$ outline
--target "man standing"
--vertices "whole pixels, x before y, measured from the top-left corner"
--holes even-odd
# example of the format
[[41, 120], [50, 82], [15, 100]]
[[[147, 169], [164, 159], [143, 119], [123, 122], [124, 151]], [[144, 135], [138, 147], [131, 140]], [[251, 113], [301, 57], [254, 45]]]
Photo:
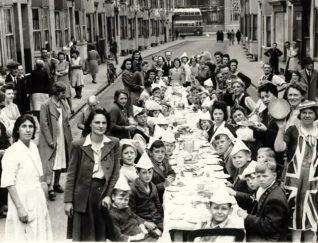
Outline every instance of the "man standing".
[[118, 47], [117, 44], [116, 40], [112, 37], [112, 39], [110, 41], [110, 48], [109, 46], [110, 50], [109, 48], [111, 54], [114, 58], [116, 63], [116, 65], [118, 65], [117, 52]]
[[268, 63], [264, 63], [263, 66], [264, 75], [261, 76], [259, 81], [262, 83], [262, 81], [270, 81], [275, 85], [276, 85], [279, 91], [280, 91], [286, 87], [286, 83], [284, 79], [277, 75], [274, 75], [272, 72], [272, 68], [270, 64]]
[[269, 57], [269, 63], [271, 64], [273, 71], [274, 74], [279, 74], [279, 57], [283, 55], [283, 53], [277, 47], [277, 43], [273, 43], [273, 47], [268, 50], [263, 54], [268, 57]]
[[47, 49], [43, 48], [41, 50], [41, 59], [43, 60], [44, 64], [44, 69], [47, 73], [50, 81], [50, 91], [54, 82], [54, 75], [53, 77], [55, 70], [55, 63], [59, 62], [58, 61], [58, 60], [51, 58], [49, 56]]
[[164, 71], [163, 77], [164, 76], [166, 77], [169, 76], [169, 70], [174, 67], [174, 65], [172, 61], [171, 62], [172, 53], [171, 51], [167, 51], [165, 54], [165, 57], [166, 61], [165, 61], [163, 66], [162, 68]]
[[9, 73], [6, 77], [5, 81], [6, 85], [8, 83], [12, 83], [15, 89], [16, 89], [17, 81], [17, 77], [19, 73], [18, 67], [20, 64], [18, 62], [12, 61], [8, 63], [7, 68], [9, 69]]
[[318, 71], [314, 69], [312, 57], [305, 57], [303, 60], [303, 64], [305, 68], [300, 71], [301, 77], [300, 82], [304, 83], [308, 88], [307, 97], [305, 97], [309, 100], [318, 101]]

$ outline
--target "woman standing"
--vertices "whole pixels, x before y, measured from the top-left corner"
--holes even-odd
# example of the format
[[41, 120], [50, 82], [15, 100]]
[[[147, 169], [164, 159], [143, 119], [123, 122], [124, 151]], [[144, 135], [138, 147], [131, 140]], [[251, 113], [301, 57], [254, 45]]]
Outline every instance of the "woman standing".
[[[64, 100], [64, 96], [66, 88], [64, 84], [65, 83], [57, 82], [53, 84], [52, 91], [52, 97], [45, 103], [41, 106], [40, 117], [40, 126], [39, 149], [42, 162], [44, 165], [44, 170], [49, 191], [48, 192], [50, 201], [54, 201], [56, 197], [55, 192], [60, 193], [65, 192], [59, 183], [61, 171], [66, 169], [70, 157], [70, 153], [72, 137], [68, 116], [67, 105]], [[54, 175], [54, 184], [53, 181], [53, 173]]]
[[110, 111], [110, 129], [109, 133], [110, 135], [121, 139], [124, 138], [130, 138], [130, 132], [135, 130], [136, 125], [129, 125], [128, 116], [129, 118], [128, 113], [126, 109], [127, 99], [128, 101], [128, 95], [126, 91], [122, 90], [117, 90], [114, 95], [114, 103], [111, 108]]
[[125, 59], [121, 67], [122, 71], [123, 69], [122, 75], [122, 79], [124, 86], [125, 91], [128, 93], [129, 98], [127, 102], [127, 108], [129, 112], [129, 114], [132, 114], [132, 106], [137, 104], [138, 100], [143, 89], [143, 85], [142, 80], [141, 78], [135, 79], [132, 70], [132, 59], [128, 58], [129, 59]]
[[112, 241], [111, 226], [108, 210], [111, 205], [111, 194], [119, 175], [120, 164], [119, 143], [119, 139], [105, 135], [110, 124], [110, 120], [105, 110], [97, 109], [92, 111], [85, 125], [85, 130], [89, 135], [73, 143], [70, 164], [68, 170], [64, 199], [65, 207], [65, 212], [69, 218], [68, 224], [70, 224], [68, 235], [74, 241], [104, 241], [108, 238]]
[[76, 50], [72, 52], [72, 57], [70, 65], [71, 69], [71, 82], [72, 86], [75, 90], [76, 95], [75, 96], [74, 98], [76, 98], [80, 99], [82, 96], [82, 89], [84, 85], [84, 79], [82, 67], [83, 67], [82, 59], [79, 56], [79, 51]]
[[72, 115], [74, 112], [74, 111], [72, 107], [71, 92], [71, 87], [69, 77], [69, 64], [66, 60], [66, 56], [65, 53], [61, 52], [58, 53], [58, 58], [59, 62], [56, 64], [55, 69], [55, 82], [59, 82], [59, 81], [64, 83], [66, 87], [65, 96], [66, 99], [70, 108]]
[[298, 115], [299, 117], [299, 111], [298, 107], [303, 100], [304, 102], [307, 91], [305, 86], [301, 83], [296, 83], [294, 82], [289, 84], [286, 90], [284, 97], [288, 102], [289, 103], [291, 108], [291, 112], [287, 120], [286, 130], [289, 126], [295, 125], [299, 125], [299, 120]]
[[14, 125], [18, 117], [20, 117], [20, 113], [18, 108], [16, 104], [13, 103], [14, 95], [14, 88], [12, 84], [8, 84], [4, 86], [5, 92], [5, 107], [1, 109], [0, 114], [0, 120], [4, 125], [6, 128], [7, 134], [10, 138], [12, 135], [12, 133]]
[[96, 51], [94, 46], [93, 45], [89, 48], [92, 49], [88, 52], [87, 61], [88, 69], [88, 73], [91, 74], [92, 78], [92, 83], [96, 84], [96, 76], [99, 70], [98, 69], [98, 61], [100, 58], [100, 57], [97, 51]]
[[313, 125], [318, 116], [318, 104], [313, 101], [305, 101], [298, 106], [300, 119], [300, 124], [297, 126], [291, 126], [286, 130], [286, 121], [276, 121], [279, 128], [274, 145], [277, 152], [281, 152], [286, 151], [288, 163], [286, 169], [283, 184], [287, 194], [292, 216], [290, 224], [290, 229], [292, 229], [292, 238], [293, 242], [300, 242], [303, 236], [303, 241], [307, 242], [316, 242], [314, 238], [317, 231], [318, 216], [317, 180], [315, 179], [318, 172], [317, 161], [317, 155], [318, 148], [317, 144], [318, 134], [318, 128]]
[[37, 147], [32, 141], [35, 133], [35, 122], [32, 116], [24, 115], [18, 118], [14, 126], [13, 133], [14, 144], [7, 149], [2, 160], [3, 170], [1, 181], [1, 186], [8, 188], [9, 193], [8, 208], [5, 231], [5, 239], [9, 241], [52, 241], [52, 236], [51, 225], [44, 191], [47, 185], [43, 180], [43, 173], [41, 161]]
[[285, 81], [288, 82], [289, 82], [291, 78], [291, 73], [292, 71], [296, 71], [298, 70], [299, 62], [299, 49], [298, 45], [296, 41], [292, 41], [291, 44], [291, 46], [289, 50], [290, 56], [288, 64], [288, 80]]
[[140, 71], [141, 71], [141, 64], [143, 60], [141, 56], [141, 55], [140, 51], [136, 50], [132, 53], [132, 70], [133, 72]]
[[169, 71], [169, 77], [170, 83], [171, 85], [176, 84], [178, 84], [182, 86], [184, 82], [184, 70], [181, 66], [181, 62], [179, 58], [175, 58], [177, 59], [174, 59], [174, 68], [171, 68]]

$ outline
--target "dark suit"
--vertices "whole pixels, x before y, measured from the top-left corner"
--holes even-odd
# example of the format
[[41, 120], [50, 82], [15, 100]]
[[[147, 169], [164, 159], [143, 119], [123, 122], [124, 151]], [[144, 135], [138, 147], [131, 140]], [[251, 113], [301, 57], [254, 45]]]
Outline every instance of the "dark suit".
[[284, 190], [280, 187], [278, 183], [274, 183], [271, 187], [266, 190], [261, 196], [258, 203], [254, 207], [251, 214], [246, 217], [244, 222], [246, 231], [247, 241], [255, 241], [259, 242], [268, 241], [285, 241], [286, 233], [288, 228], [289, 214], [289, 208], [286, 196]]
[[10, 72], [6, 77], [5, 82], [6, 84], [10, 83], [13, 84], [14, 88], [15, 89], [16, 89], [17, 79], [17, 77], [15, 77], [15, 81], [12, 75], [11, 74]]
[[129, 201], [129, 205], [132, 211], [140, 217], [147, 221], [152, 222], [156, 224], [158, 228], [162, 230], [163, 226], [163, 209], [159, 199], [156, 187], [151, 181], [149, 185], [150, 189], [149, 195], [144, 188], [144, 184], [138, 177], [131, 186], [131, 192]]
[[169, 76], [169, 70], [174, 67], [173, 61], [170, 61], [170, 65], [167, 61], [165, 62], [164, 63], [162, 68], [164, 71], [163, 77], [164, 76]]
[[299, 81], [307, 85], [308, 89], [306, 97], [309, 100], [318, 101], [318, 71], [314, 69], [312, 72], [311, 77], [309, 77], [306, 71], [306, 69], [302, 69], [300, 72], [301, 77]]
[[278, 70], [279, 64], [279, 57], [284, 54], [278, 49], [276, 48], [271, 48], [265, 52], [264, 55], [269, 57], [269, 62], [271, 65], [273, 69], [273, 73], [275, 74], [279, 74], [279, 68]]
[[167, 158], [166, 160], [166, 157], [162, 163], [164, 170], [163, 170], [159, 167], [158, 163], [154, 162], [152, 158], [152, 161], [154, 166], [153, 170], [154, 169], [152, 180], [152, 182], [156, 185], [158, 193], [159, 198], [161, 203], [163, 202], [163, 196], [165, 189], [165, 182], [166, 178], [170, 175], [175, 176], [175, 172], [170, 165]]

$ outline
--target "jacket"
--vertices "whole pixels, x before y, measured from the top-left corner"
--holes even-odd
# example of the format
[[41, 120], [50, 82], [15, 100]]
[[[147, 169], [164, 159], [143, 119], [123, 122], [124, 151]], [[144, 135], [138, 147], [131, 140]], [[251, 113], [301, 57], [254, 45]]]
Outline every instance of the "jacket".
[[254, 207], [251, 214], [246, 217], [244, 223], [246, 231], [247, 241], [285, 241], [286, 233], [288, 228], [289, 212], [289, 208], [286, 196], [284, 190], [280, 187], [278, 183], [275, 183], [263, 193], [258, 202]]
[[121, 209], [115, 208], [117, 207], [112, 206], [109, 211], [115, 231], [115, 235], [116, 241], [127, 241], [129, 236], [133, 236], [142, 232], [140, 227], [138, 225], [143, 224], [144, 220], [138, 216], [133, 212], [131, 210], [129, 207]]
[[159, 195], [160, 202], [162, 202], [163, 196], [165, 189], [165, 182], [166, 178], [170, 175], [174, 176], [176, 175], [174, 170], [172, 168], [167, 158], [166, 157], [162, 163], [164, 170], [162, 170], [156, 162], [154, 162], [152, 158], [151, 158], [153, 165], [154, 172], [153, 173], [152, 181], [156, 186], [158, 193], [158, 197]]
[[128, 115], [127, 110], [123, 107], [116, 103], [114, 103], [111, 107], [109, 112], [110, 114], [111, 121], [110, 122], [110, 126], [109, 135], [112, 136], [117, 137], [121, 139], [126, 138], [130, 138], [130, 134], [128, 130], [124, 127], [129, 125], [128, 119]]
[[[84, 146], [85, 138], [80, 139], [80, 140], [73, 142], [72, 146], [71, 157], [68, 169], [64, 197], [64, 203], [73, 203], [73, 207], [74, 211], [85, 214], [89, 196], [89, 192], [92, 179], [94, 164], [95, 163], [93, 151], [90, 146], [92, 145]], [[120, 163], [119, 158], [120, 158], [119, 151], [119, 140], [120, 139], [108, 136], [111, 142], [104, 144], [101, 155], [101, 164], [106, 180], [102, 190], [100, 201], [105, 197], [110, 196], [119, 176]]]
[[316, 70], [312, 70], [310, 81], [309, 79], [308, 81], [308, 77], [305, 69], [304, 69], [300, 71], [301, 79], [300, 77], [300, 82], [306, 85], [308, 88], [306, 96], [306, 99], [318, 102], [318, 71]]
[[136, 213], [140, 217], [147, 221], [154, 222], [157, 226], [162, 228], [163, 216], [163, 209], [160, 203], [157, 190], [155, 185], [151, 181], [149, 185], [150, 187], [150, 195], [145, 191], [143, 183], [138, 177], [131, 186], [131, 192], [129, 201], [129, 205], [132, 211]]
[[[50, 177], [52, 174], [57, 147], [57, 141], [58, 121], [60, 114], [57, 109], [51, 98], [42, 105], [40, 111], [40, 127], [39, 146], [38, 144], [41, 159], [42, 161], [44, 174], [47, 179], [47, 182], [50, 183]], [[68, 163], [70, 156], [72, 138], [72, 135], [70, 126], [67, 111], [67, 106], [66, 102], [62, 99], [61, 104], [63, 119], [63, 129], [64, 131], [66, 160]], [[50, 146], [51, 143], [54, 146]]]

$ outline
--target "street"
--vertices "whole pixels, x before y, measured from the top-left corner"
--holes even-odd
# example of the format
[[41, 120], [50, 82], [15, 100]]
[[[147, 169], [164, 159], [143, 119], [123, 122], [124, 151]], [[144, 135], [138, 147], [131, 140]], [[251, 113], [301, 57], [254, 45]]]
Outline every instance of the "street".
[[[213, 57], [214, 51], [220, 51], [224, 53], [230, 53], [231, 57], [238, 59], [240, 70], [248, 75], [251, 71], [256, 77], [261, 72], [260, 69], [253, 69], [254, 66], [260, 67], [260, 63], [251, 63], [250, 67], [247, 60], [242, 60], [242, 62], [247, 64], [241, 65], [241, 61], [242, 53], [236, 57], [235, 52], [242, 49], [240, 46], [232, 47], [234, 46], [228, 47], [227, 40], [223, 43], [216, 43], [215, 36], [209, 37], [204, 36], [202, 37], [187, 37], [187, 41], [182, 44], [180, 44], [168, 49], [168, 50], [172, 51], [172, 58], [180, 57], [183, 52], [186, 52], [188, 56], [194, 55], [206, 50], [210, 51]], [[60, 241], [65, 240], [66, 234], [66, 228], [67, 218], [64, 213], [63, 194], [57, 194], [56, 202], [48, 202], [49, 210], [50, 211], [54, 240]], [[116, 89], [122, 86], [120, 81], [111, 85], [98, 96], [101, 106], [107, 109], [109, 108], [113, 101], [113, 95]], [[80, 133], [77, 127], [78, 114], [71, 121], [71, 126], [74, 139], [79, 139]], [[5, 219], [0, 219], [0, 242], [2, 238], [5, 224]], [[248, 91], [251, 96], [255, 99], [257, 99], [257, 93], [255, 88], [251, 86]], [[63, 174], [61, 180], [61, 184], [64, 188], [66, 174]], [[155, 54], [164, 56], [166, 50], [162, 50]], [[147, 56], [146, 60], [150, 60], [152, 58]], [[100, 72], [105, 72], [104, 70], [100, 69]], [[102, 82], [102, 80], [97, 80], [97, 82]], [[251, 77], [253, 81], [255, 77]]]

